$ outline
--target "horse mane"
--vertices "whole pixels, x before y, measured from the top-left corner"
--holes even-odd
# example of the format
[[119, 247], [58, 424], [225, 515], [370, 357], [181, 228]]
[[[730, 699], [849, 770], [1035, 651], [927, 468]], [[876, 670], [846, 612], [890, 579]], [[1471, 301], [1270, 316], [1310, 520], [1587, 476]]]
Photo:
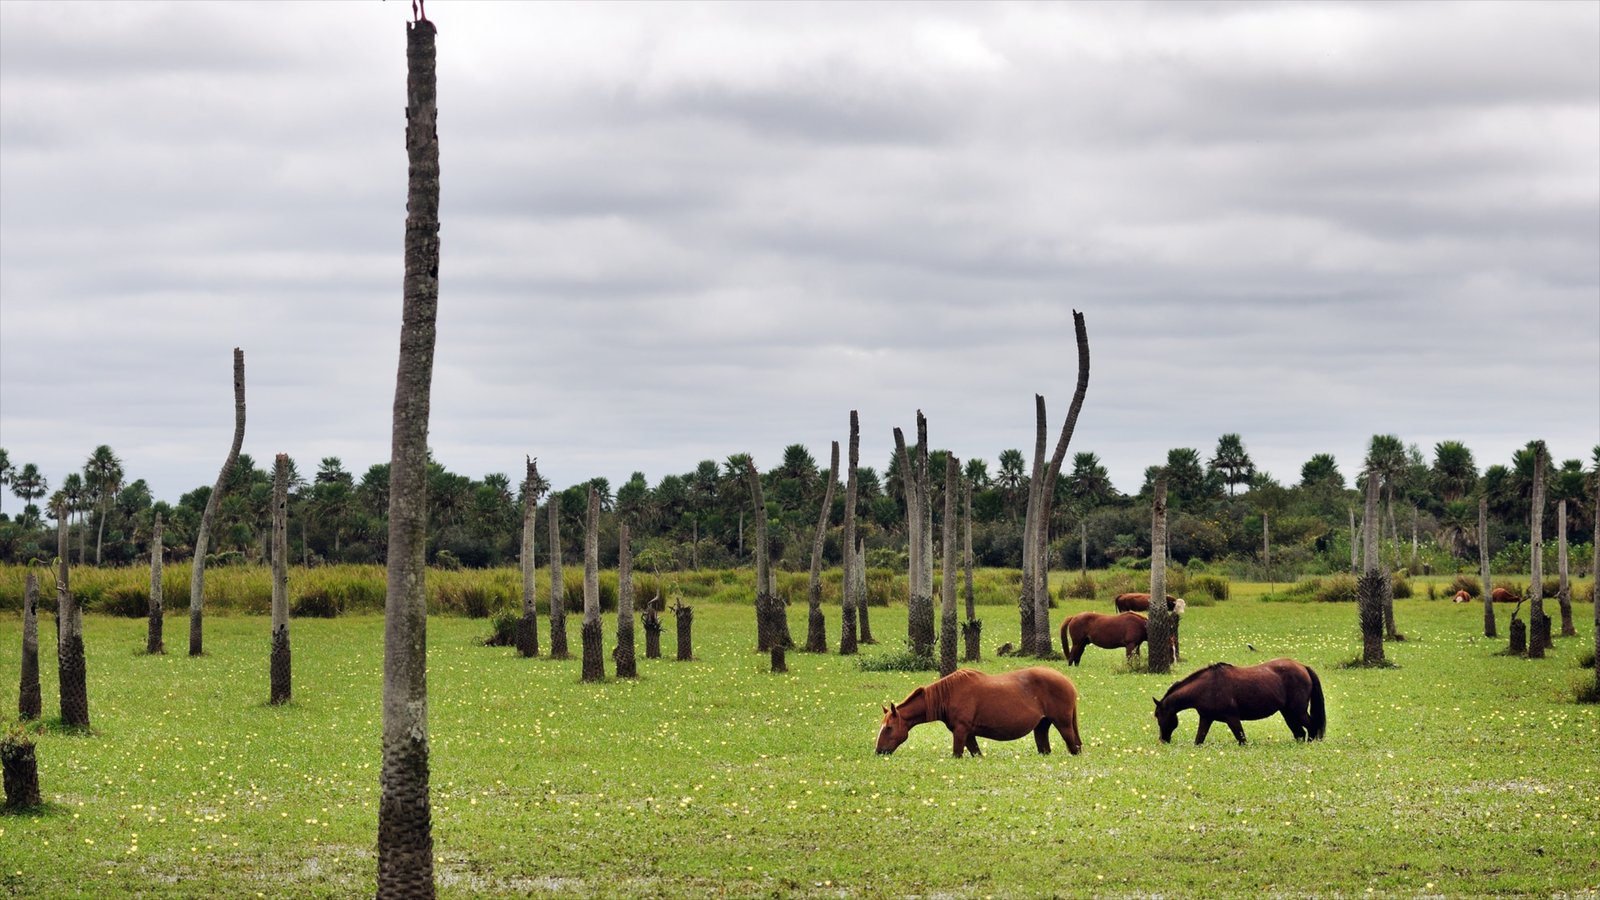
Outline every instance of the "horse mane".
[[1233, 668], [1232, 664], [1225, 662], [1215, 662], [1192, 673], [1170, 687], [1164, 697], [1169, 696], [1176, 690], [1197, 680], [1201, 677], [1224, 668]]
[[949, 675], [943, 677], [928, 685], [915, 688], [906, 698], [901, 705], [909, 702], [920, 693], [924, 698], [925, 707], [924, 716], [930, 721], [938, 719], [944, 710], [951, 685], [959, 681], [966, 681], [981, 674], [975, 670], [969, 669], [959, 669]]

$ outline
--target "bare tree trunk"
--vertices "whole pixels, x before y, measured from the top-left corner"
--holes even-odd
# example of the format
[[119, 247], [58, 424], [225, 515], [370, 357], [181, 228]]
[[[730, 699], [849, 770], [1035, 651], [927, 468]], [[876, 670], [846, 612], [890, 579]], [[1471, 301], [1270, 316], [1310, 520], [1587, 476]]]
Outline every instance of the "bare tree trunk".
[[1596, 477], [1596, 483], [1592, 521], [1593, 525], [1591, 575], [1591, 599], [1594, 621], [1594, 650], [1595, 688], [1596, 694], [1600, 696], [1600, 477]]
[[1569, 565], [1567, 534], [1567, 501], [1563, 499], [1558, 502], [1558, 562], [1559, 578], [1558, 599], [1562, 622], [1561, 631], [1562, 636], [1576, 636], [1573, 620], [1570, 593]]
[[1529, 620], [1528, 658], [1543, 658], [1545, 649], [1552, 646], [1549, 618], [1543, 612], [1543, 507], [1545, 499], [1544, 469], [1546, 465], [1545, 445], [1541, 441], [1536, 443], [1531, 505], [1530, 551], [1531, 557], [1531, 583], [1529, 589]]
[[867, 588], [864, 539], [858, 538], [856, 551], [853, 555], [853, 590], [857, 599], [857, 610], [860, 627], [860, 642], [868, 645], [877, 643], [871, 632], [868, 609], [870, 604]]
[[[932, 657], [934, 630], [931, 590], [931, 583], [924, 583], [924, 574], [931, 565], [931, 560], [925, 559], [924, 508], [929, 501], [924, 469], [917, 464], [925, 459], [925, 446], [919, 448], [915, 458], [909, 453], [902, 430], [897, 427], [893, 431], [901, 470], [906, 507], [908, 562], [908, 607], [907, 641], [911, 654], [921, 657]], [[926, 420], [919, 409], [917, 416], [919, 431], [925, 442]]]
[[286, 454], [277, 454], [275, 458], [272, 509], [271, 564], [272, 576], [271, 603], [271, 646], [269, 663], [270, 681], [270, 705], [278, 705], [291, 700], [291, 659], [287, 578], [287, 502], [288, 458]]
[[1019, 594], [1019, 655], [1034, 656], [1038, 653], [1036, 620], [1037, 608], [1033, 595], [1036, 583], [1034, 572], [1036, 565], [1037, 544], [1034, 532], [1037, 526], [1038, 495], [1043, 479], [1047, 423], [1044, 397], [1036, 393], [1036, 437], [1024, 521], [1022, 553], [1022, 575]]
[[[1074, 395], [1049, 463], [1043, 470], [1035, 507], [1031, 507], [1034, 524], [1032, 534], [1035, 545], [1032, 595], [1034, 604], [1035, 654], [1044, 657], [1054, 655], [1054, 638], [1050, 625], [1049, 610], [1050, 594], [1048, 586], [1048, 537], [1056, 483], [1086, 395], [1090, 371], [1090, 359], [1085, 320], [1082, 313], [1074, 310], [1073, 314], [1078, 366]], [[1044, 400], [1040, 396], [1036, 402], [1040, 429], [1037, 449], [1042, 455]]]
[[813, 539], [808, 600], [808, 636], [805, 648], [807, 652], [826, 653], [828, 649], [824, 614], [821, 605], [821, 572], [824, 543], [839, 466], [839, 444], [835, 440], [831, 446], [831, 460], [829, 474]]
[[1350, 567], [1352, 576], [1361, 574], [1361, 569], [1359, 563], [1363, 533], [1357, 531], [1354, 507], [1347, 508], [1349, 516], [1349, 525], [1351, 536], [1351, 558]]
[[605, 676], [603, 658], [598, 572], [598, 532], [599, 498], [592, 484], [588, 491], [588, 499], [585, 534], [584, 611], [581, 631], [582, 647], [582, 681], [587, 682], [602, 682]]
[[90, 725], [86, 682], [86, 661], [80, 608], [70, 590], [67, 523], [68, 513], [64, 510], [58, 510], [58, 553], [59, 561], [57, 586], [58, 658], [58, 681], [61, 719], [64, 726], [76, 728], [86, 728]]
[[692, 643], [692, 626], [693, 614], [692, 607], [682, 604], [681, 600], [675, 600], [672, 609], [675, 616], [677, 643], [676, 657], [678, 661], [689, 661], [693, 660]]
[[856, 410], [850, 412], [850, 427], [847, 480], [842, 541], [841, 635], [839, 651], [840, 655], [853, 655], [857, 653], [857, 607], [863, 604], [854, 589], [853, 569], [856, 544], [857, 470], [859, 463], [859, 426]]
[[616, 648], [613, 654], [618, 678], [637, 678], [636, 649], [633, 614], [634, 604], [632, 573], [631, 536], [626, 521], [619, 523], [619, 573]]
[[235, 427], [230, 449], [205, 507], [195, 539], [190, 589], [190, 627], [189, 656], [202, 655], [202, 625], [204, 594], [204, 571], [210, 531], [213, 526], [221, 500], [241, 449], [245, 428], [245, 388], [244, 357], [241, 348], [233, 348], [233, 384], [235, 403]]
[[42, 802], [38, 778], [37, 760], [34, 741], [24, 732], [13, 731], [0, 735], [0, 770], [3, 770], [4, 806], [7, 810], [25, 810], [40, 806]]
[[152, 532], [150, 544], [151, 568], [146, 653], [151, 654], [164, 654], [164, 598], [162, 581], [164, 556], [163, 533], [163, 523], [160, 514], [156, 513], [153, 519]]
[[747, 457], [745, 461], [745, 474], [752, 501], [755, 524], [755, 555], [757, 596], [755, 602], [758, 632], [758, 649], [771, 653], [771, 672], [786, 672], [785, 653], [790, 643], [782, 601], [773, 594], [769, 554], [769, 541], [764, 493], [759, 474], [752, 459]]
[[439, 162], [435, 67], [437, 31], [431, 21], [419, 20], [407, 25], [407, 148], [409, 165], [402, 322], [394, 408], [390, 481], [384, 664], [382, 766], [380, 782], [377, 895], [381, 897], [434, 897], [431, 821], [426, 636], [427, 441], [439, 287]]
[[1169, 672], [1173, 661], [1172, 644], [1173, 622], [1165, 601], [1167, 595], [1166, 580], [1167, 518], [1167, 492], [1166, 475], [1157, 476], [1153, 491], [1150, 602], [1148, 613], [1148, 671], [1162, 675]]
[[560, 517], [561, 497], [560, 493], [553, 493], [547, 505], [548, 526], [550, 545], [551, 590], [549, 603], [550, 617], [550, 650], [552, 659], [562, 660], [570, 658], [565, 625], [566, 621], [564, 577], [562, 565], [562, 547], [560, 535]]
[[[1262, 517], [1263, 539], [1263, 563], [1271, 578], [1270, 529], [1270, 513], [1263, 510]], [[1152, 592], [1152, 598], [1157, 596]]]
[[966, 609], [966, 621], [962, 627], [964, 661], [975, 662], [981, 660], [981, 640], [982, 622], [976, 619], [973, 569], [972, 534], [972, 485], [970, 481], [963, 479], [963, 497], [964, 503], [962, 564], [964, 572], [964, 593]]
[[39, 591], [37, 578], [31, 570], [26, 577], [24, 598], [19, 697], [19, 719], [26, 721], [39, 719], [42, 714], [42, 697], [38, 656], [37, 606]]
[[523, 516], [521, 540], [520, 565], [522, 580], [522, 614], [518, 624], [516, 639], [519, 654], [525, 658], [537, 657], [539, 651], [536, 600], [537, 573], [536, 568], [536, 547], [537, 513], [540, 480], [535, 460], [525, 456], [526, 463], [523, 487]]
[[1482, 600], [1484, 608], [1484, 637], [1493, 638], [1497, 636], [1496, 619], [1493, 607], [1490, 557], [1488, 545], [1487, 496], [1481, 493], [1478, 502], [1478, 521], [1480, 566], [1482, 583]]
[[957, 632], [958, 620], [956, 580], [959, 530], [956, 499], [959, 488], [959, 462], [953, 453], [948, 453], [946, 459], [944, 506], [942, 521], [943, 542], [942, 549], [943, 556], [942, 571], [939, 675], [943, 677], [955, 671], [957, 663]]
[[1383, 645], [1383, 605], [1384, 583], [1389, 578], [1381, 568], [1375, 531], [1380, 528], [1377, 509], [1379, 476], [1374, 472], [1367, 472], [1366, 503], [1363, 521], [1364, 571], [1358, 582], [1358, 611], [1363, 644], [1362, 663], [1370, 667], [1386, 663]]

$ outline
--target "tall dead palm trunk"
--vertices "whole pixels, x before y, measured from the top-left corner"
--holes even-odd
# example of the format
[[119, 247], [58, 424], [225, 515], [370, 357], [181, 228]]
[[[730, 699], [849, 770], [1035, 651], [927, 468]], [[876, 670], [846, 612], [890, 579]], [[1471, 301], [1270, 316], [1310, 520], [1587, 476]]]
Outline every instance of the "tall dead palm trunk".
[[752, 459], [745, 457], [745, 477], [752, 501], [756, 534], [754, 551], [757, 595], [755, 601], [758, 636], [758, 649], [770, 652], [770, 667], [772, 672], [787, 672], [785, 654], [789, 642], [779, 621], [784, 615], [781, 601], [773, 595], [770, 567], [766, 507], [761, 479]]
[[1484, 637], [1493, 638], [1497, 636], [1496, 618], [1493, 606], [1490, 558], [1488, 543], [1487, 502], [1487, 494], [1480, 493], [1478, 501], [1478, 539], [1482, 588], [1482, 600], [1484, 608]]
[[287, 514], [288, 458], [287, 454], [277, 454], [275, 458], [272, 506], [272, 560], [270, 684], [270, 704], [277, 705], [288, 702], [292, 697], [288, 591], [287, 586]]
[[1164, 474], [1157, 477], [1153, 490], [1151, 572], [1149, 591], [1150, 600], [1147, 625], [1148, 639], [1148, 671], [1163, 675], [1170, 671], [1172, 660], [1172, 635], [1174, 623], [1166, 603], [1167, 505], [1167, 482]]
[[57, 507], [59, 564], [57, 585], [58, 659], [58, 674], [60, 711], [63, 726], [86, 729], [90, 725], [86, 681], [86, 661], [82, 625], [81, 611], [70, 589], [68, 554], [68, 511]]
[[924, 507], [929, 503], [926, 476], [926, 421], [920, 409], [916, 414], [922, 443], [915, 458], [909, 454], [901, 428], [894, 428], [897, 455], [900, 464], [906, 508], [908, 558], [908, 612], [907, 639], [911, 654], [930, 658], [933, 652], [934, 628], [931, 589], [931, 559], [926, 558], [924, 527]]
[[1357, 531], [1354, 507], [1348, 507], [1351, 550], [1351, 557], [1350, 566], [1351, 574], [1359, 576], [1361, 572], [1359, 563], [1362, 541], [1362, 533]]
[[42, 714], [42, 698], [38, 654], [37, 608], [39, 591], [37, 578], [31, 570], [26, 576], [24, 598], [19, 695], [19, 719], [26, 721], [39, 719]]
[[1375, 531], [1380, 528], [1378, 513], [1379, 475], [1370, 470], [1367, 475], [1365, 511], [1363, 521], [1363, 574], [1358, 580], [1358, 613], [1363, 646], [1362, 664], [1375, 667], [1385, 663], [1383, 643], [1383, 606], [1384, 583], [1389, 578], [1381, 568]]
[[205, 560], [210, 534], [223, 496], [239, 454], [244, 436], [246, 416], [244, 358], [241, 348], [233, 348], [233, 387], [235, 403], [235, 425], [231, 446], [205, 507], [195, 538], [190, 588], [190, 626], [189, 653], [190, 657], [202, 655], [202, 640]]
[[547, 505], [548, 533], [550, 544], [550, 577], [551, 589], [549, 602], [550, 626], [550, 651], [552, 659], [562, 660], [570, 658], [566, 633], [565, 589], [562, 562], [562, 544], [560, 534], [561, 497], [560, 493], [553, 493]]
[[1576, 636], [1573, 620], [1570, 593], [1569, 565], [1567, 534], [1567, 501], [1563, 499], [1558, 502], [1557, 512], [1558, 526], [1558, 568], [1559, 578], [1558, 599], [1562, 622], [1561, 631], [1562, 636]]
[[854, 588], [853, 569], [856, 546], [857, 469], [859, 462], [859, 428], [857, 411], [851, 410], [850, 418], [847, 483], [844, 501], [844, 517], [842, 541], [841, 632], [839, 655], [854, 655], [857, 651], [857, 607], [863, 605]]
[[427, 440], [439, 286], [439, 157], [435, 60], [437, 31], [433, 23], [422, 18], [407, 25], [407, 148], [409, 165], [402, 323], [394, 405], [390, 481], [383, 693], [382, 761], [379, 809], [377, 894], [381, 897], [434, 897], [430, 788], [426, 637]]
[[518, 625], [516, 640], [518, 651], [525, 658], [537, 657], [539, 651], [536, 603], [536, 563], [535, 558], [538, 503], [542, 481], [537, 471], [536, 460], [526, 456], [526, 471], [522, 489], [524, 510], [522, 526], [520, 567], [522, 578], [522, 615]]
[[1594, 648], [1595, 688], [1596, 694], [1600, 696], [1600, 476], [1596, 476], [1593, 522], [1591, 576], [1591, 598], [1594, 621]]
[[941, 524], [943, 539], [942, 548], [943, 558], [942, 569], [939, 673], [942, 677], [955, 671], [957, 663], [957, 614], [956, 561], [959, 551], [957, 509], [959, 462], [954, 454], [947, 454], [943, 514]]
[[839, 467], [839, 444], [834, 440], [831, 444], [831, 459], [829, 473], [813, 538], [808, 598], [808, 635], [805, 648], [806, 652], [827, 653], [827, 642], [825, 620], [821, 604], [821, 570], [824, 544]]
[[[1050, 460], [1044, 471], [1038, 497], [1033, 534], [1035, 544], [1034, 587], [1032, 592], [1035, 606], [1034, 625], [1036, 630], [1035, 651], [1038, 656], [1053, 656], [1053, 639], [1049, 615], [1050, 592], [1048, 586], [1048, 538], [1056, 483], [1085, 399], [1090, 370], [1089, 348], [1084, 315], [1074, 310], [1073, 315], [1078, 364], [1074, 395]], [[1038, 405], [1042, 416], [1042, 397]]]
[[587, 682], [601, 682], [605, 676], [603, 658], [601, 618], [598, 573], [598, 530], [599, 498], [592, 484], [588, 491], [585, 533], [585, 561], [583, 590], [584, 610], [581, 631], [582, 653], [582, 681]]
[[163, 578], [164, 549], [163, 540], [163, 522], [160, 514], [156, 513], [153, 518], [150, 546], [151, 567], [146, 652], [150, 654], [164, 654], [164, 601]]
[[633, 618], [634, 594], [632, 574], [631, 535], [626, 521], [619, 523], [619, 574], [616, 636], [617, 644], [613, 655], [616, 666], [617, 676], [623, 678], [637, 678], [635, 631]]
[[1552, 646], [1549, 619], [1543, 612], [1543, 507], [1545, 496], [1544, 469], [1546, 465], [1545, 444], [1541, 441], [1536, 443], [1532, 490], [1530, 540], [1531, 568], [1531, 582], [1529, 588], [1529, 635], [1527, 657], [1532, 658], [1543, 658], [1545, 648]]
[[1047, 425], [1044, 395], [1035, 394], [1036, 436], [1024, 520], [1022, 555], [1022, 576], [1019, 591], [1019, 655], [1033, 656], [1038, 654], [1037, 640], [1038, 632], [1036, 625], [1037, 605], [1034, 598], [1037, 545], [1034, 537], [1037, 523], [1038, 493], [1042, 485]]
[[981, 657], [981, 640], [982, 622], [976, 619], [973, 571], [972, 532], [972, 482], [963, 479], [963, 519], [962, 523], [963, 537], [962, 564], [964, 572], [964, 592], [966, 608], [966, 620], [962, 627], [963, 643], [963, 657], [965, 661], [979, 661]]

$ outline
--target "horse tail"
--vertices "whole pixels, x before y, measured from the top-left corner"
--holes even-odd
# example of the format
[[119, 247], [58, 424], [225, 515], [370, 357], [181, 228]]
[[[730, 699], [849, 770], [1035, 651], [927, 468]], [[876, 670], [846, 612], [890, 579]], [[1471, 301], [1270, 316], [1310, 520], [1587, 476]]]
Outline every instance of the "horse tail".
[[1326, 723], [1326, 713], [1324, 695], [1320, 679], [1313, 669], [1308, 666], [1304, 667], [1311, 679], [1311, 688], [1310, 706], [1311, 720], [1308, 737], [1313, 740], [1323, 739], [1325, 733]]

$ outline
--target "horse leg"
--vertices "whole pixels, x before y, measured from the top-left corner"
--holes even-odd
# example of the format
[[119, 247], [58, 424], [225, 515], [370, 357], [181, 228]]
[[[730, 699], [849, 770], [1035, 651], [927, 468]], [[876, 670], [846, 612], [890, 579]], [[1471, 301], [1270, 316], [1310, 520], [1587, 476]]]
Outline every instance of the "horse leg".
[[1034, 730], [1034, 735], [1038, 752], [1042, 755], [1048, 755], [1052, 752], [1048, 736], [1048, 732], [1051, 724], [1051, 720], [1047, 718], [1041, 720]]
[[1072, 649], [1068, 655], [1068, 666], [1075, 666], [1079, 664], [1086, 642], [1073, 643]]
[[977, 757], [982, 755], [976, 737], [970, 734], [966, 740], [966, 747], [971, 756]]
[[1055, 720], [1056, 727], [1071, 754], [1078, 755], [1083, 747], [1078, 733], [1075, 710], [1065, 717], [1065, 723], [1060, 719]]
[[1205, 739], [1213, 720], [1209, 716], [1201, 715], [1199, 719], [1195, 741], [1196, 746], [1202, 745]]
[[1237, 717], [1225, 720], [1240, 746], [1245, 744], [1246, 740], [1241, 721]]
[[1302, 721], [1303, 717], [1297, 712], [1291, 709], [1285, 709], [1282, 713], [1284, 719], [1296, 741], [1305, 741], [1307, 736], [1309, 721]]

